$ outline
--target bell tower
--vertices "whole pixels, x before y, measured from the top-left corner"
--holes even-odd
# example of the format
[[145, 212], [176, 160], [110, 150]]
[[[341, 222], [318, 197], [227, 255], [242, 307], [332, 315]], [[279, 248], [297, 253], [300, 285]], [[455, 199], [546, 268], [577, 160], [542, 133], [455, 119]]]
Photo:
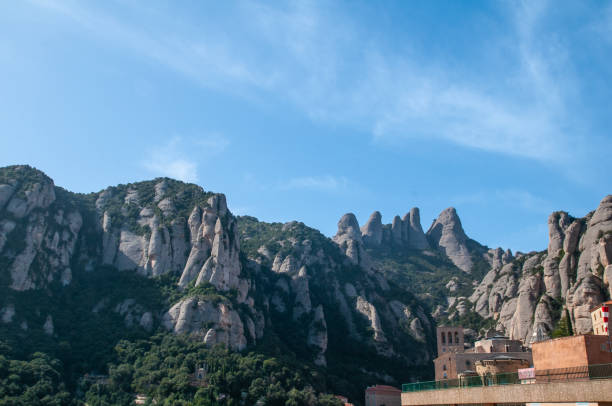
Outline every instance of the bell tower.
[[443, 326], [441, 327], [437, 327], [437, 341], [438, 357], [445, 353], [452, 352], [458, 353], [459, 352], [464, 352], [464, 335], [462, 327], [447, 327]]

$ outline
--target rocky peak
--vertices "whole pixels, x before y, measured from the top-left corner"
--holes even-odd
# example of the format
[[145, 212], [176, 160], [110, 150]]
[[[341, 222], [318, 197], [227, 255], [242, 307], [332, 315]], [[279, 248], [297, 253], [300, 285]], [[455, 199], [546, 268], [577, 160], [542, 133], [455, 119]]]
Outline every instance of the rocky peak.
[[356, 216], [352, 213], [347, 213], [341, 217], [338, 223], [338, 230], [334, 239], [335, 240], [337, 239], [348, 238], [356, 240], [361, 241], [361, 234]]
[[364, 266], [366, 268], [370, 268], [370, 262], [365, 251], [358, 222], [354, 214], [352, 213], [346, 213], [338, 222], [338, 233], [333, 237], [333, 241], [336, 243], [349, 259], [352, 263]]
[[413, 208], [401, 218], [397, 214], [393, 219], [391, 225], [383, 225], [381, 219], [381, 213], [376, 211], [371, 215], [367, 223], [361, 229], [362, 238], [365, 245], [371, 247], [376, 247], [382, 244], [392, 244], [396, 247], [400, 247], [418, 250], [425, 250], [430, 248], [421, 226], [419, 212], [419, 208]]
[[409, 218], [409, 223], [406, 224], [407, 230], [407, 234], [408, 246], [413, 249], [420, 250], [425, 250], [430, 248], [422, 228], [420, 220], [420, 213], [418, 208], [414, 207], [410, 209]]
[[383, 235], [382, 217], [380, 211], [376, 211], [372, 213], [367, 222], [361, 229], [362, 239], [363, 237], [363, 242], [367, 245], [377, 246], [381, 244]]
[[392, 242], [396, 244], [400, 244], [404, 241], [402, 241], [403, 237], [403, 231], [402, 233], [403, 225], [402, 221], [400, 217], [396, 215], [393, 219], [391, 227], [391, 232]]
[[451, 207], [441, 212], [428, 231], [427, 235], [432, 243], [441, 251], [446, 254], [457, 267], [468, 273], [470, 272], [473, 264], [470, 253], [467, 247], [467, 242], [468, 238], [463, 229], [455, 208]]

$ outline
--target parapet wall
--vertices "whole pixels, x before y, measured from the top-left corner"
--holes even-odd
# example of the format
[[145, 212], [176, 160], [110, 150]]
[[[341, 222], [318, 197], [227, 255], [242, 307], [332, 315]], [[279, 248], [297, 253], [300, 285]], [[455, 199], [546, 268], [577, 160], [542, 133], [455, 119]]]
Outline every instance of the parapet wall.
[[599, 380], [562, 382], [554, 383], [496, 386], [465, 388], [459, 388], [402, 393], [402, 406], [415, 405], [483, 404], [528, 403], [575, 402], [612, 402], [612, 379], [603, 379]]

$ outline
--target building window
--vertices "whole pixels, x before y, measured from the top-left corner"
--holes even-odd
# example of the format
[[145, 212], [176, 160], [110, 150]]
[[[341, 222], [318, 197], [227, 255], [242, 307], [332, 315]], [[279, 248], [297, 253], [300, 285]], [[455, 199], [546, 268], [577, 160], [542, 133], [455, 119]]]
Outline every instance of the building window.
[[470, 365], [470, 361], [468, 360], [465, 361], [467, 367], [471, 366]]
[[448, 343], [451, 344], [453, 343], [452, 334], [451, 332], [448, 332]]
[[456, 332], [454, 333], [455, 337], [455, 342], [456, 344], [459, 343], [459, 337], [458, 332]]
[[442, 348], [442, 352], [446, 352], [446, 348]]
[[444, 372], [443, 377], [445, 379], [447, 379], [447, 374], [448, 373]]
[[444, 332], [442, 332], [441, 335], [441, 340], [442, 344], [446, 344], [446, 337]]
[[446, 371], [447, 369], [446, 365], [444, 363], [443, 367], [443, 371]]

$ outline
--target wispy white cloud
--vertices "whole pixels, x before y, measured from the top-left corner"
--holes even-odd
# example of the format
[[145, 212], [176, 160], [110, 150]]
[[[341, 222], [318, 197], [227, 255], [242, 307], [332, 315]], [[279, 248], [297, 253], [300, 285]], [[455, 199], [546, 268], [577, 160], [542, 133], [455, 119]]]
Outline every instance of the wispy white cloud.
[[201, 162], [204, 156], [207, 160], [221, 153], [229, 146], [230, 142], [227, 138], [220, 134], [216, 133], [199, 137], [185, 138], [177, 136], [172, 137], [167, 143], [150, 149], [146, 157], [142, 162], [142, 166], [153, 173], [158, 175], [165, 176], [188, 182], [196, 182], [198, 179], [198, 162]]
[[180, 147], [181, 139], [175, 136], [166, 144], [162, 146], [153, 148], [149, 151], [148, 155], [142, 163], [143, 167], [157, 175], [165, 176], [187, 182], [195, 182], [198, 180], [197, 169], [197, 162], [185, 156]]
[[308, 176], [291, 178], [280, 186], [281, 189], [286, 190], [311, 190], [333, 192], [345, 190], [349, 187], [349, 182], [347, 178], [343, 177], [337, 177], [329, 175], [324, 176]]
[[[233, 17], [237, 33], [220, 32], [206, 28], [206, 24], [179, 28], [172, 32], [147, 29], [76, 2], [60, 2], [52, 0], [32, 0], [35, 4], [63, 15], [91, 32], [158, 62], [204, 86], [257, 99], [263, 94], [290, 101], [313, 118], [371, 130], [377, 141], [411, 137], [436, 138], [466, 147], [546, 161], [562, 162], [570, 152], [565, 117], [565, 91], [571, 82], [566, 75], [564, 49], [552, 40], [544, 44], [537, 25], [547, 6], [545, 2], [520, 2], [511, 7], [516, 45], [507, 49], [510, 69], [486, 84], [449, 75], [444, 61], [426, 61], [426, 55], [415, 58], [389, 53], [346, 17], [326, 9], [325, 3], [301, 2], [281, 8], [250, 2], [241, 3]], [[189, 24], [181, 20], [176, 27]]]

